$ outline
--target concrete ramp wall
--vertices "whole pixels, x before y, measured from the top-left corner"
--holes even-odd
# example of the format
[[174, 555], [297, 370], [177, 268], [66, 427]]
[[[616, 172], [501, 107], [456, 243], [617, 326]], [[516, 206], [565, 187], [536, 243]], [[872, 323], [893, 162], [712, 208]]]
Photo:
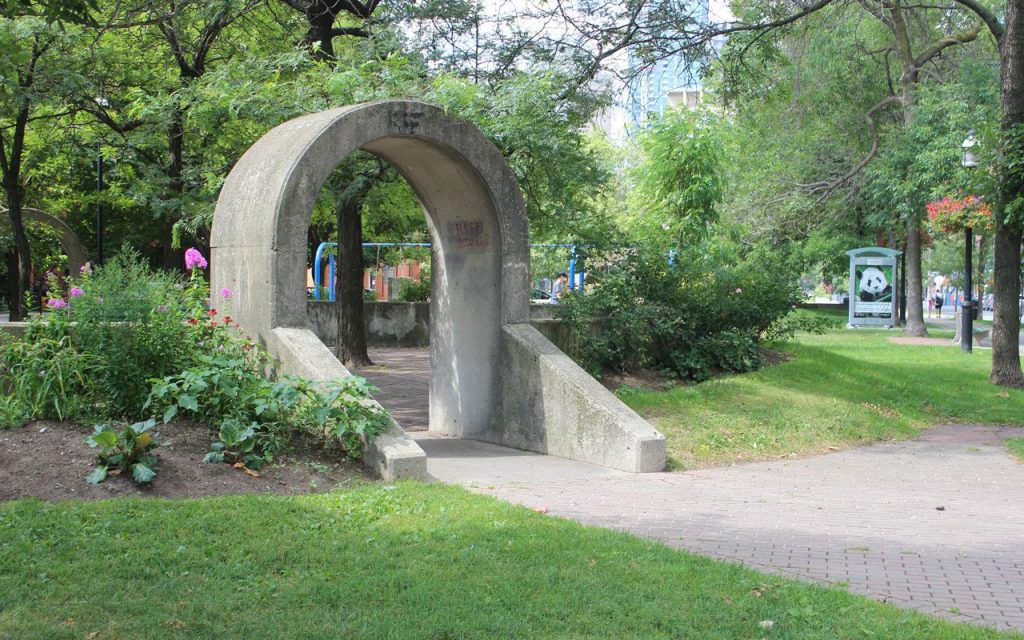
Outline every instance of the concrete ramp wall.
[[526, 323], [506, 325], [503, 329], [503, 372], [504, 389], [501, 425], [494, 433], [496, 443], [540, 452], [631, 472], [655, 472], [663, 470], [666, 462], [664, 437], [646, 421], [624, 404], [533, 327]]

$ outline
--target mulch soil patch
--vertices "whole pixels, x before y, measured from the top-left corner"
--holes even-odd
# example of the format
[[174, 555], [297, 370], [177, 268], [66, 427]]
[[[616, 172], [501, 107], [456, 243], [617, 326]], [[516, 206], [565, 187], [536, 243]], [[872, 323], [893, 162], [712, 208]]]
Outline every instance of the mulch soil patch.
[[[599, 380], [607, 389], [614, 392], [623, 387], [627, 387], [644, 391], [664, 391], [677, 386], [686, 386], [694, 383], [687, 381], [682, 381], [677, 378], [656, 370], [644, 369], [624, 372], [607, 371], [603, 373]], [[786, 353], [761, 347], [759, 351], [763, 367], [769, 367], [778, 365], [790, 360], [792, 356]], [[736, 374], [727, 371], [715, 370], [711, 372], [712, 378]]]
[[89, 447], [85, 440], [94, 431], [90, 426], [44, 421], [39, 421], [17, 428], [0, 431], [0, 501], [32, 497], [53, 501], [65, 499], [103, 499], [121, 496], [187, 498], [242, 494], [265, 494], [288, 495], [329, 491], [341, 485], [345, 486], [372, 481], [371, 477], [359, 462], [345, 459], [340, 451], [332, 452], [313, 442], [299, 441], [261, 470], [257, 478], [227, 464], [207, 464], [202, 461], [214, 438], [208, 429], [200, 425], [177, 422], [157, 427], [163, 445], [153, 452], [158, 458], [156, 479], [148, 486], [138, 486], [127, 477], [111, 477], [99, 485], [89, 485], [84, 480], [94, 467], [97, 450]]

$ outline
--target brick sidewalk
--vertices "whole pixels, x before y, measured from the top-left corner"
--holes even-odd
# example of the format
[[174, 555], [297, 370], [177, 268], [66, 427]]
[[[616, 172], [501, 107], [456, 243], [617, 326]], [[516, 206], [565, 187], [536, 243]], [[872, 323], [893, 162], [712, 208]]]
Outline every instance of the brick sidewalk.
[[[428, 471], [437, 479], [527, 506], [546, 508], [551, 514], [659, 540], [669, 545], [769, 572], [826, 584], [845, 584], [853, 592], [941, 617], [1024, 631], [1024, 467], [1010, 457], [1001, 443], [1003, 437], [1024, 435], [1024, 429], [950, 425], [935, 428], [918, 440], [874, 445], [811, 458], [747, 464], [680, 473], [626, 474], [581, 463], [473, 442], [415, 434], [428, 455]], [[422, 390], [421, 415], [425, 416], [426, 369], [416, 372], [407, 368], [401, 390], [406, 397], [417, 384]], [[400, 350], [398, 363], [411, 363], [410, 350]], [[383, 393], [378, 397], [386, 407], [392, 400]]]

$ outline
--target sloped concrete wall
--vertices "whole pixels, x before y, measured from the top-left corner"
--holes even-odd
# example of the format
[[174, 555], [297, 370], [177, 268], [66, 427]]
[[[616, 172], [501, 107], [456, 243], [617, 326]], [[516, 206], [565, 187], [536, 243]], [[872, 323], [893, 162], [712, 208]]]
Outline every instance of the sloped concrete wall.
[[664, 436], [625, 405], [529, 324], [505, 325], [503, 332], [503, 376], [504, 382], [503, 415], [498, 429], [489, 436], [494, 442], [632, 472], [654, 472], [664, 470], [666, 460]]

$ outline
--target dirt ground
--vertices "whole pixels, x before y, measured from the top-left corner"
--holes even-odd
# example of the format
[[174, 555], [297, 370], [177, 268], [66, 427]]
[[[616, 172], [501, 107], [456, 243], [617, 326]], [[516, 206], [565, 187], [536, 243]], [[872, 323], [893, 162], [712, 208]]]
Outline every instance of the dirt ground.
[[[677, 386], [686, 386], [693, 383], [666, 375], [659, 371], [647, 369], [622, 373], [611, 371], [604, 373], [599, 380], [603, 386], [613, 392], [624, 386], [645, 391], [662, 391]], [[784, 363], [792, 357], [788, 354], [764, 348], [759, 348], [764, 368]], [[730, 372], [719, 371], [712, 371], [712, 377], [734, 375]]]
[[204, 426], [174, 423], [157, 428], [163, 445], [153, 451], [158, 458], [156, 479], [148, 486], [140, 487], [126, 477], [111, 477], [99, 485], [89, 485], [84, 480], [94, 467], [96, 452], [85, 443], [93, 429], [89, 426], [40, 421], [18, 428], [0, 431], [0, 500], [34, 497], [52, 501], [66, 499], [102, 499], [121, 496], [188, 498], [240, 494], [270, 494], [287, 495], [328, 491], [341, 485], [348, 486], [373, 480], [359, 463], [344, 459], [340, 452], [329, 452], [310, 443], [297, 443], [289, 453], [281, 455], [261, 470], [258, 477], [252, 477], [226, 464], [208, 464], [201, 462], [212, 440], [210, 433]]

